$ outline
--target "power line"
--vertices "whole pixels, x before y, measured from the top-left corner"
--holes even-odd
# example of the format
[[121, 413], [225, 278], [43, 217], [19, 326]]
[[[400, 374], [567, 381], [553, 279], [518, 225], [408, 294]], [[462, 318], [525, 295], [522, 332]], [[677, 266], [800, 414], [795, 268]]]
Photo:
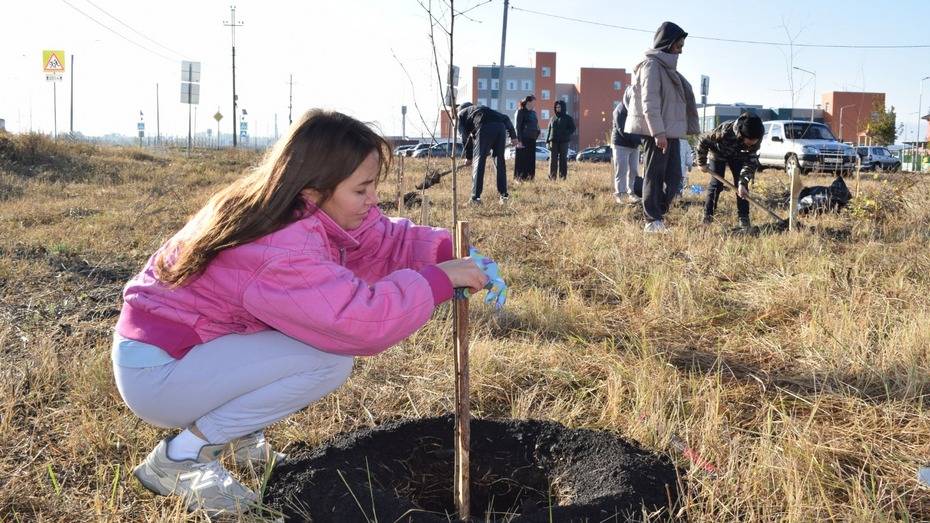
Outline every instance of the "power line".
[[64, 3], [76, 11], [92, 21], [128, 42], [142, 49], [171, 62], [175, 62], [176, 60], [166, 56], [139, 43], [126, 37], [126, 36], [113, 29], [75, 6], [67, 0], [60, 0]]
[[113, 15], [90, 0], [84, 0], [89, 4], [109, 17], [135, 33], [150, 42], [182, 58], [186, 58], [186, 55], [178, 52], [158, 42], [142, 33], [120, 19]]
[[[930, 44], [833, 44], [793, 43], [794, 47], [815, 48], [867, 49], [915, 49], [930, 48]], [[616, 25], [566, 16], [517, 7], [512, 5], [511, 9], [546, 17], [604, 27], [635, 32], [654, 34], [654, 30]], [[735, 39], [705, 36], [700, 36], [689, 34], [689, 38], [703, 40], [754, 45], [761, 45], [783, 47], [787, 47], [793, 44], [782, 42]]]

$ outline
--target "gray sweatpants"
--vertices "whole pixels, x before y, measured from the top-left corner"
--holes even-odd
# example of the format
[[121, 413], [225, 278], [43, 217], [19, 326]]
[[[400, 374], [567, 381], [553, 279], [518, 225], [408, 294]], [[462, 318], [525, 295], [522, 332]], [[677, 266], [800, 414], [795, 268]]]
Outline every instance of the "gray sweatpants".
[[634, 183], [636, 178], [639, 174], [639, 149], [626, 147], [612, 144], [613, 152], [614, 178], [615, 196], [634, 195]]
[[148, 423], [165, 428], [184, 428], [194, 423], [211, 444], [224, 443], [263, 428], [317, 401], [343, 384], [349, 377], [354, 361], [352, 357], [323, 352], [279, 332], [271, 330], [248, 335], [229, 334], [195, 347], [182, 358], [160, 366], [140, 368], [114, 366], [117, 388], [132, 412]]

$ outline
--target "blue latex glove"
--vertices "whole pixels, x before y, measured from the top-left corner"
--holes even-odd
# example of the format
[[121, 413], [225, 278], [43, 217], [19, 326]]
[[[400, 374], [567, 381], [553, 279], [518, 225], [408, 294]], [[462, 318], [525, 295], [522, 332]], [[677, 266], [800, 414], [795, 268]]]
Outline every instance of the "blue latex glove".
[[[478, 250], [474, 247], [469, 247], [469, 256], [473, 258], [488, 278], [488, 283], [483, 287], [489, 291], [484, 299], [485, 303], [493, 303], [497, 309], [502, 309], [506, 301], [508, 287], [501, 277], [497, 263], [490, 259], [480, 254]], [[469, 294], [466, 288], [455, 289], [455, 299], [466, 299]]]

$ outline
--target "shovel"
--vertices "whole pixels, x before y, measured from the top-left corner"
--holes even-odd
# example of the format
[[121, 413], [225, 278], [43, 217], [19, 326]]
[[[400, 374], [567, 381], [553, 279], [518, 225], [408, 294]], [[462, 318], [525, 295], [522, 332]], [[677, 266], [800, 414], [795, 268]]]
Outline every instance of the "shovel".
[[[747, 198], [748, 201], [764, 211], [776, 220], [779, 227], [787, 228], [789, 224], [788, 220], [782, 218], [768, 207], [750, 195]], [[729, 188], [735, 191], [739, 189], [732, 183], [721, 176], [713, 172], [709, 172], [710, 176], [722, 183]]]

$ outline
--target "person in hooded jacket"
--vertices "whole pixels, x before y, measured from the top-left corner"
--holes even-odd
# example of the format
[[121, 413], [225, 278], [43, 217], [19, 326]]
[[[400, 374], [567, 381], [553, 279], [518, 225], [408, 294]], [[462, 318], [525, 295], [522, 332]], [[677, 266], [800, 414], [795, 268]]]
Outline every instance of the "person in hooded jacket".
[[562, 179], [567, 179], [568, 148], [570, 140], [576, 129], [574, 119], [566, 112], [566, 103], [562, 100], [557, 100], [554, 104], [554, 115], [550, 120], [548, 128], [546, 141], [550, 151], [549, 180], [555, 180], [557, 176]]
[[644, 230], [648, 232], [660, 232], [665, 230], [664, 218], [679, 187], [681, 178], [680, 145], [679, 139], [691, 134], [699, 134], [700, 128], [694, 95], [691, 85], [677, 70], [678, 57], [682, 53], [687, 33], [679, 26], [671, 22], [664, 22], [658, 29], [654, 38], [653, 49], [647, 51], [643, 60], [634, 69], [633, 90], [624, 131], [644, 136], [644, 170], [643, 207], [647, 223]]
[[[740, 228], [750, 228], [749, 185], [759, 167], [759, 151], [764, 131], [764, 124], [759, 116], [744, 112], [734, 121], [723, 122], [711, 132], [701, 136], [697, 153], [697, 164], [703, 172], [712, 172], [721, 177], [725, 177], [725, 170], [728, 166], [738, 187], [737, 194], [737, 209]], [[703, 224], [712, 224], [720, 194], [725, 188], [722, 182], [712, 176], [708, 189], [704, 210]], [[709, 151], [713, 158], [709, 164], [707, 159]]]
[[516, 127], [515, 128], [518, 138], [523, 146], [515, 149], [514, 178], [518, 181], [529, 181], [534, 179], [536, 167], [536, 141], [541, 133], [534, 107], [536, 97], [528, 94], [519, 104], [519, 108], [515, 114]]

